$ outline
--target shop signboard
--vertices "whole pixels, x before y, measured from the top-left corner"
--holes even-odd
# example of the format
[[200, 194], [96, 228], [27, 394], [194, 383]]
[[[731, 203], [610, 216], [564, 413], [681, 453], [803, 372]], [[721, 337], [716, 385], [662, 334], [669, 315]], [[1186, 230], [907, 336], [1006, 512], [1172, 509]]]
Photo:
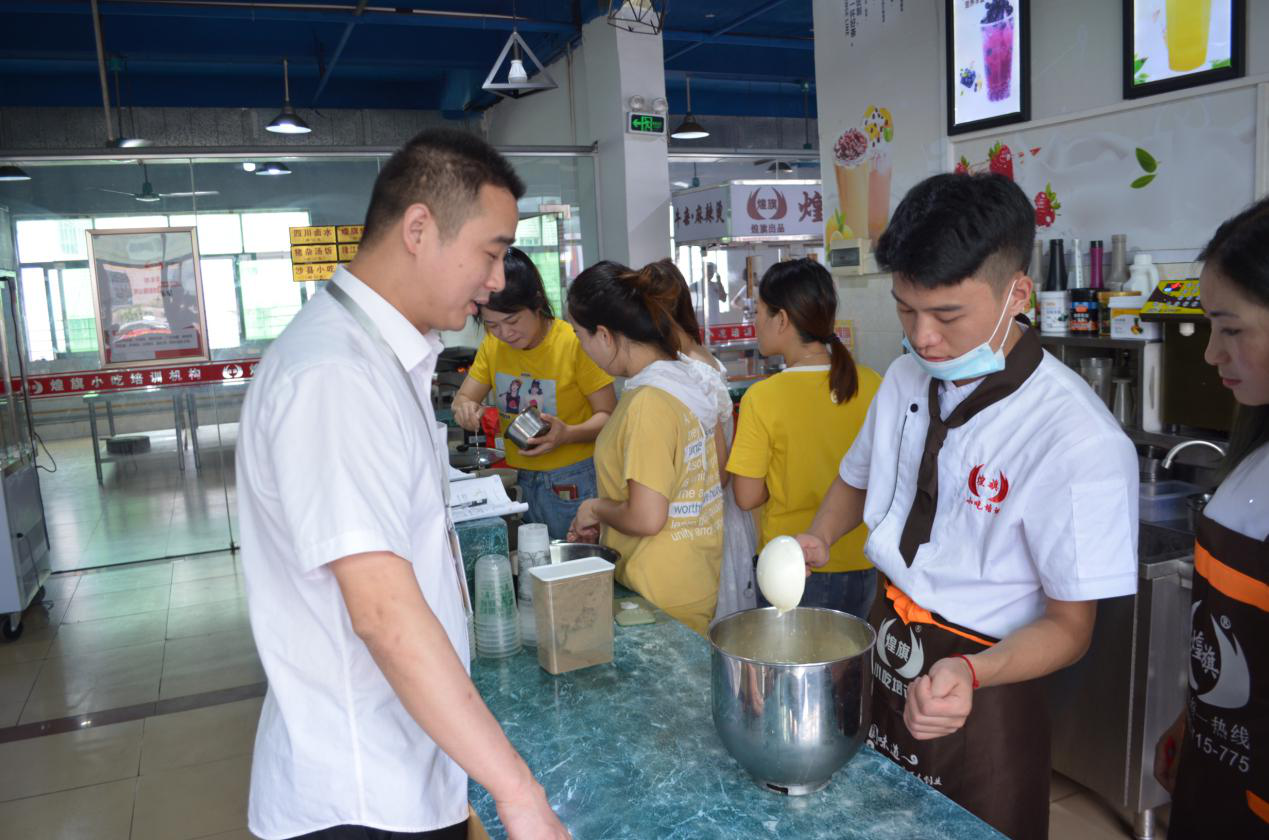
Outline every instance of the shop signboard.
[[676, 242], [813, 241], [824, 237], [823, 199], [820, 181], [809, 180], [740, 180], [717, 186], [683, 191], [673, 195], [674, 230]]

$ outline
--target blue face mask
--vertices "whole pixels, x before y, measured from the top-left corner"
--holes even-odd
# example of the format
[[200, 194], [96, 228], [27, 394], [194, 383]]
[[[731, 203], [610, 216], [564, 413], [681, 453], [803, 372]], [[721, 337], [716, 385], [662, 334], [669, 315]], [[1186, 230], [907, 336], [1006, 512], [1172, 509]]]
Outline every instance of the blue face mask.
[[952, 359], [934, 362], [925, 359], [913, 349], [905, 334], [901, 345], [911, 354], [922, 368], [934, 378], [946, 381], [972, 380], [1004, 370], [1006, 363], [1003, 351], [1004, 340], [998, 348], [993, 350], [991, 344], [1005, 319], [1013, 289], [1016, 285], [1016, 280], [1006, 295], [1006, 304], [991, 335], [986, 341], [960, 356]]

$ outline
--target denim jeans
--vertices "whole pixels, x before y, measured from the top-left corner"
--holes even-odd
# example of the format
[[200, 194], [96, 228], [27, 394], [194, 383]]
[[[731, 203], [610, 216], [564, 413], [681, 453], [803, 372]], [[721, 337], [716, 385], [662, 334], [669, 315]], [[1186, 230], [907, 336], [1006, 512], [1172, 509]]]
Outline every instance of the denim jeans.
[[[849, 613], [866, 620], [876, 594], [877, 584], [877, 573], [875, 569], [857, 571], [820, 573], [814, 571], [807, 580], [800, 606], [828, 608]], [[769, 602], [759, 594], [759, 606], [769, 606]]]
[[597, 496], [596, 480], [593, 460], [589, 458], [568, 466], [548, 471], [520, 469], [518, 483], [522, 491], [524, 502], [530, 506], [525, 516], [525, 522], [547, 524], [551, 540], [562, 540], [566, 538], [568, 529], [582, 501]]

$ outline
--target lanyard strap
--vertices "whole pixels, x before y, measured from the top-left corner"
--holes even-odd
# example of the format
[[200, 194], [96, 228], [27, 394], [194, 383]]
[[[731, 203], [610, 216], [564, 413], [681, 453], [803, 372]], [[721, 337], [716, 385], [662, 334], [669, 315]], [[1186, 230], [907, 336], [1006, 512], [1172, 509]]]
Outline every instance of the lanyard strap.
[[449, 508], [450, 494], [447, 465], [441, 462], [435, 438], [432, 420], [425, 409], [412, 380], [396, 353], [383, 337], [381, 332], [363, 308], [332, 280], [327, 283], [327, 291], [353, 318], [368, 336], [378, 344], [388, 355], [401, 375], [421, 415], [441, 483], [446, 531], [451, 545], [451, 551], [465, 608], [470, 610], [466, 587], [465, 575], [459, 564], [459, 547]]
[[383, 337], [380, 331], [362, 307], [334, 282], [328, 282], [327, 290], [356, 321], [361, 327], [387, 354], [402, 377], [424, 421], [424, 425], [433, 454], [433, 458], [437, 463], [439, 473], [442, 478], [443, 496], [447, 509], [449, 504], [449, 491], [448, 472], [440, 462], [431, 420], [428, 415], [418, 394], [414, 383], [395, 352]]

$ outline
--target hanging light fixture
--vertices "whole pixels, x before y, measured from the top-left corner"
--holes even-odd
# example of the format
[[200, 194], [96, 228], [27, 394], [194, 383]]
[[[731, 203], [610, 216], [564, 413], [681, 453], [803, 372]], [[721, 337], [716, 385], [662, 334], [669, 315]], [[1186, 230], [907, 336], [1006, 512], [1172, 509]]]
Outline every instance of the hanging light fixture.
[[692, 113], [690, 87], [690, 75], [686, 79], [686, 112], [683, 122], [670, 135], [673, 139], [686, 140], [702, 139], [709, 136], [709, 132], [700, 124], [696, 121]]
[[152, 145], [150, 140], [136, 136], [134, 115], [130, 106], [129, 113], [132, 118], [132, 130], [130, 135], [124, 135], [123, 107], [120, 86], [120, 70], [125, 69], [123, 60], [116, 57], [108, 61], [108, 66], [114, 77], [116, 119], [118, 126], [118, 136], [108, 141], [107, 145], [112, 148], [122, 149], [146, 147]]
[[669, 0], [610, 0], [607, 21], [609, 25], [639, 34], [658, 34], [662, 31]]
[[[542, 91], [554, 89], [558, 86], [552, 77], [517, 31], [513, 29], [481, 88], [504, 97], [516, 99]], [[498, 72], [507, 58], [508, 54], [512, 54], [506, 82], [495, 82]], [[526, 58], [531, 65], [537, 68], [540, 77], [534, 81], [529, 81]]]
[[289, 95], [289, 74], [288, 61], [285, 57], [282, 62], [284, 74], [284, 102], [281, 111], [265, 129], [271, 132], [282, 134], [306, 134], [311, 132], [311, 128], [296, 112], [291, 103]]
[[14, 164], [7, 164], [5, 165], [0, 165], [0, 182], [12, 182], [27, 181], [31, 180], [31, 176], [18, 166]]
[[[514, 0], [513, 0], [512, 31], [487, 76], [482, 89], [507, 98], [516, 99], [542, 91], [558, 88], [553, 78], [520, 35], [516, 26], [517, 17]], [[512, 55], [505, 82], [494, 81], [508, 54]], [[524, 59], [525, 55], [540, 74], [537, 81], [530, 82]]]
[[292, 170], [286, 164], [275, 162], [269, 162], [258, 164], [253, 171], [256, 176], [278, 176], [291, 174]]
[[810, 137], [809, 97], [809, 82], [803, 80], [802, 87], [804, 110], [804, 139], [803, 150], [810, 150], [813, 148]]

